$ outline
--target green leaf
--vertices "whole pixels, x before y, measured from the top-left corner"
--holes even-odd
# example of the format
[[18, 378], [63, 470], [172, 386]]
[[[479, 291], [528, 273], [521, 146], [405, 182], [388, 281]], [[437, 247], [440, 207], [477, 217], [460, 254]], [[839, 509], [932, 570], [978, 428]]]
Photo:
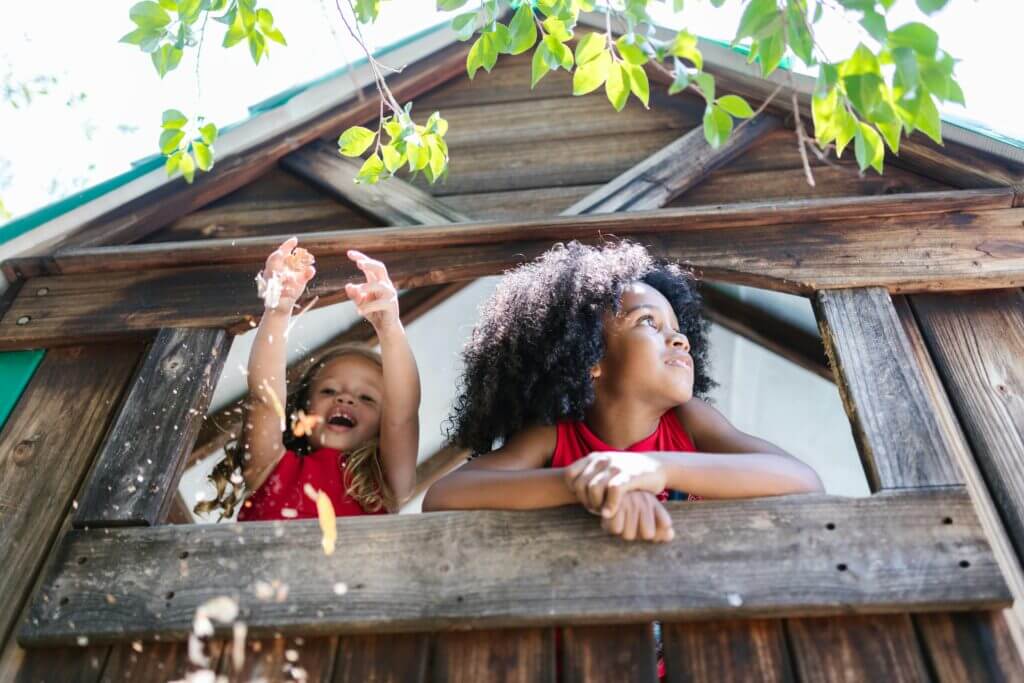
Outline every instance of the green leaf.
[[564, 43], [572, 38], [572, 32], [566, 27], [565, 23], [555, 16], [550, 16], [542, 22], [543, 28], [547, 35], [552, 37], [556, 40]]
[[623, 69], [628, 73], [631, 92], [644, 104], [645, 108], [649, 108], [649, 84], [647, 75], [642, 66], [635, 64], [622, 64]]
[[543, 43], [547, 49], [547, 53], [550, 57], [547, 64], [552, 68], [557, 68], [552, 63], [552, 59], [556, 65], [568, 71], [573, 68], [574, 60], [572, 51], [563, 43], [556, 40], [554, 36], [549, 35], [544, 38]]
[[170, 11], [177, 11], [178, 7], [177, 0], [158, 0], [158, 4], [164, 9]]
[[194, 180], [195, 164], [191, 155], [184, 151], [179, 152], [180, 156], [177, 166], [178, 170], [181, 172], [187, 183], [191, 184]]
[[860, 22], [870, 36], [881, 43], [885, 43], [888, 36], [888, 31], [885, 16], [873, 10], [866, 11]]
[[748, 103], [740, 97], [735, 95], [726, 95], [718, 99], [717, 104], [720, 107], [733, 117], [743, 119], [753, 117], [754, 111]]
[[393, 141], [397, 139], [402, 135], [402, 125], [393, 117], [389, 117], [384, 120], [383, 127], [385, 131]]
[[931, 95], [926, 93], [922, 93], [919, 98], [919, 102], [916, 115], [912, 123], [914, 127], [923, 132], [927, 135], [934, 141], [941, 144], [942, 140], [941, 129], [941, 121], [939, 112]]
[[179, 151], [171, 155], [170, 155], [165, 163], [165, 171], [168, 176], [172, 176], [177, 172], [181, 158], [185, 152]]
[[903, 127], [899, 121], [893, 122], [876, 122], [876, 126], [888, 146], [894, 154], [898, 154], [900, 138]]
[[431, 171], [430, 178], [432, 184], [437, 177], [442, 175], [447, 165], [447, 156], [445, 152], [438, 143], [436, 136], [431, 136], [427, 138], [427, 144], [429, 151], [429, 162], [427, 168]]
[[245, 27], [244, 22], [239, 12], [235, 11], [229, 14], [232, 19], [223, 41], [222, 46], [226, 48], [232, 47], [242, 41], [248, 36], [249, 30]]
[[198, 128], [204, 142], [208, 145], [212, 145], [215, 141], [219, 132], [217, 126], [212, 122]]
[[261, 8], [256, 11], [257, 22], [261, 31], [265, 32], [273, 28], [273, 15], [269, 10]]
[[532, 58], [531, 75], [531, 88], [532, 90], [542, 77], [547, 74], [550, 69], [547, 58], [547, 49], [544, 43], [540, 42], [537, 47]]
[[604, 34], [593, 32], [586, 34], [577, 44], [575, 52], [575, 61], [578, 67], [587, 63], [601, 55], [606, 53], [607, 40]]
[[164, 31], [160, 30], [137, 28], [121, 38], [119, 42], [129, 44], [137, 45], [141, 46], [144, 42], [151, 41], [154, 37], [159, 41], [163, 36]]
[[835, 138], [837, 156], [841, 156], [848, 145], [855, 137], [858, 126], [857, 120], [847, 111], [845, 107], [839, 107], [834, 118], [836, 135]]
[[380, 5], [380, 0], [356, 0], [355, 7], [356, 18], [360, 23], [367, 24], [373, 23], [379, 15]]
[[265, 54], [266, 48], [264, 36], [257, 31], [251, 31], [248, 36], [248, 42], [250, 50], [250, 53], [255, 64], [259, 64], [261, 57]]
[[492, 31], [482, 33], [470, 50], [467, 56], [467, 70], [471, 80], [481, 67], [490, 72], [495, 65], [499, 54], [508, 44], [508, 30], [500, 24], [498, 26], [505, 30], [502, 35]]
[[812, 115], [815, 137], [819, 144], [823, 146], [836, 139], [837, 133], [836, 118], [839, 110], [838, 103], [838, 89], [833, 89], [822, 95], [816, 92], [812, 97]]
[[280, 30], [275, 28], [264, 32], [265, 37], [281, 45], [286, 46], [287, 44], [286, 40]]
[[692, 80], [697, 84], [709, 104], [713, 102], [715, 98], [715, 91], [716, 89], [714, 77], [710, 74], [702, 72], [692, 75]]
[[384, 167], [391, 173], [395, 173], [405, 163], [407, 159], [405, 154], [398, 151], [395, 145], [389, 144], [381, 148]]
[[880, 75], [881, 73], [879, 62], [875, 54], [861, 42], [857, 47], [851, 57], [838, 64], [838, 74], [840, 77], [869, 74]]
[[360, 169], [354, 181], [359, 184], [363, 183], [372, 184], [378, 183], [381, 175], [385, 170], [384, 165], [380, 157], [376, 154], [368, 157]]
[[165, 156], [171, 154], [178, 148], [179, 144], [186, 134], [182, 129], [166, 129], [162, 131], [159, 140], [159, 144], [161, 151]]
[[714, 148], [718, 148], [728, 137], [732, 130], [733, 125], [732, 118], [720, 107], [714, 105], [710, 105], [706, 108], [703, 120], [703, 126], [705, 137], [709, 144]]
[[434, 111], [428, 119], [425, 125], [426, 125], [427, 130], [439, 136], [443, 137], [446, 133], [448, 129], [448, 122], [440, 116], [439, 112]]
[[787, 24], [787, 31], [785, 35], [793, 51], [804, 63], [809, 65], [815, 63], [813, 52], [814, 40], [807, 26], [804, 6], [799, 3], [792, 3], [787, 6], [786, 16]]
[[746, 37], [753, 37], [776, 19], [779, 13], [775, 0], [751, 0], [743, 14], [733, 42], [736, 43]]
[[908, 47], [925, 57], [933, 58], [938, 48], [938, 35], [930, 27], [918, 22], [910, 22], [889, 33], [888, 44], [890, 48]]
[[158, 3], [147, 0], [138, 3], [131, 7], [129, 14], [130, 19], [141, 28], [148, 28], [152, 29], [166, 27], [171, 21], [171, 17]]
[[210, 170], [214, 164], [214, 156], [212, 148], [199, 141], [193, 141], [192, 145], [192, 149], [198, 168], [205, 172]]
[[537, 42], [537, 29], [529, 3], [524, 3], [516, 12], [509, 24], [510, 37], [509, 54], [516, 55], [527, 51]]
[[606, 81], [612, 62], [611, 54], [606, 50], [602, 50], [596, 57], [591, 59], [584, 64], [576, 67], [573, 76], [573, 95], [583, 95], [594, 91]]
[[874, 168], [878, 173], [882, 173], [884, 161], [884, 147], [880, 135], [868, 124], [859, 121], [855, 137], [855, 156], [861, 172], [870, 167]]
[[681, 30], [676, 35], [669, 50], [672, 55], [679, 58], [689, 60], [699, 71], [703, 66], [703, 61], [702, 54], [698, 48], [698, 41], [697, 37], [685, 30]]
[[760, 62], [762, 75], [767, 76], [777, 69], [785, 54], [786, 45], [782, 31], [777, 31], [754, 42], [752, 56], [755, 52]]
[[619, 53], [626, 62], [633, 65], [640, 65], [645, 64], [648, 60], [647, 56], [640, 47], [630, 40], [631, 35], [627, 34], [620, 37], [616, 42], [616, 47]]
[[916, 53], [912, 49], [903, 47], [892, 50], [890, 54], [893, 62], [896, 68], [894, 80], [894, 85], [905, 90], [912, 90], [917, 86], [920, 75]]
[[918, 8], [926, 14], [930, 15], [935, 13], [944, 8], [948, 1], [949, 0], [916, 0]]
[[174, 109], [164, 110], [162, 117], [162, 128], [169, 129], [179, 129], [184, 127], [188, 121], [188, 119], [181, 111]]
[[690, 79], [686, 68], [676, 59], [673, 75], [673, 81], [670, 85], [668, 91], [669, 95], [673, 95], [684, 90], [688, 87]]
[[[457, 16], [451, 22], [452, 29], [456, 32], [458, 40], [463, 41], [468, 40], [474, 33], [477, 14], [474, 10]], [[516, 22], [513, 19], [513, 24]]]
[[437, 0], [436, 7], [439, 11], [453, 11], [458, 9], [465, 5], [468, 0]]
[[163, 45], [156, 51], [151, 54], [151, 60], [161, 79], [170, 71], [177, 67], [183, 54], [181, 50], [168, 43]]
[[424, 145], [411, 144], [407, 144], [406, 151], [410, 171], [417, 171], [421, 170], [427, 166], [430, 160], [430, 153], [429, 148]]
[[621, 111], [624, 107], [630, 92], [630, 86], [628, 74], [620, 63], [613, 63], [609, 68], [605, 84], [606, 95], [613, 106], [617, 111]]
[[355, 157], [362, 155], [374, 141], [376, 137], [376, 133], [362, 126], [353, 126], [344, 131], [338, 139], [339, 152], [344, 156]]

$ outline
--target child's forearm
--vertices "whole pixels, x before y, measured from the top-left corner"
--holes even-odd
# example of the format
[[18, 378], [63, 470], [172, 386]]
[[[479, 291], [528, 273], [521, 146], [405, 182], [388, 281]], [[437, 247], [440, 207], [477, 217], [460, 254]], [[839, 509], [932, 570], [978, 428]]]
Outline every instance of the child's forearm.
[[813, 469], [796, 459], [789, 456], [763, 453], [672, 453], [664, 452], [650, 454], [662, 462], [666, 471], [667, 488], [679, 490], [709, 498], [745, 498], [815, 492], [825, 492], [819, 477]]
[[423, 502], [423, 511], [471, 509], [534, 509], [554, 507], [578, 503], [577, 498], [565, 483], [563, 470], [559, 468], [516, 470], [503, 470], [462, 468], [441, 479], [430, 488]]
[[286, 402], [286, 381], [287, 347], [285, 337], [290, 319], [290, 311], [276, 309], [267, 309], [262, 318], [250, 354], [248, 366], [248, 385], [251, 397], [274, 409], [276, 400], [282, 409]]
[[404, 500], [415, 484], [419, 437], [419, 410], [421, 394], [419, 373], [413, 352], [401, 323], [396, 325], [378, 335], [383, 366], [383, 402], [381, 420], [381, 454], [389, 485], [399, 501]]

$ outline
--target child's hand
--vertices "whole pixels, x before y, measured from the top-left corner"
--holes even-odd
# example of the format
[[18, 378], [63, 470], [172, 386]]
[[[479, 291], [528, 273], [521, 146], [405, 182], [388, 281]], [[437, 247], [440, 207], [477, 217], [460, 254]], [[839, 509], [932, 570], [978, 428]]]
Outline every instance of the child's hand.
[[592, 512], [599, 511], [604, 518], [612, 518], [617, 514], [623, 495], [630, 491], [645, 491], [654, 494], [660, 493], [666, 487], [666, 473], [658, 460], [646, 454], [631, 452], [594, 452], [574, 463], [564, 470], [566, 483], [585, 507]]
[[267, 309], [290, 312], [305, 289], [306, 285], [315, 275], [314, 258], [306, 249], [297, 248], [297, 239], [293, 237], [285, 241], [267, 259], [264, 270], [257, 276], [259, 295], [263, 298]]
[[602, 527], [609, 533], [630, 542], [638, 538], [655, 542], [668, 542], [674, 539], [674, 531], [669, 513], [653, 493], [645, 491], [628, 491], [622, 499], [614, 516], [602, 518]]
[[347, 284], [345, 289], [348, 296], [355, 304], [358, 312], [368, 320], [379, 335], [400, 325], [397, 291], [390, 279], [385, 266], [382, 262], [370, 258], [358, 251], [350, 250], [346, 254], [366, 276], [366, 284]]

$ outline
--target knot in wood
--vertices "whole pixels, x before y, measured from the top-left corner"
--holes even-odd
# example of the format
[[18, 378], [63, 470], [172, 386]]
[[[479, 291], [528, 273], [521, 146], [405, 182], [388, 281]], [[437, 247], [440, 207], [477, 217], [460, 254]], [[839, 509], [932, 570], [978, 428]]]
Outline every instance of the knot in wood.
[[184, 365], [183, 361], [179, 356], [175, 355], [168, 358], [163, 362], [163, 366], [164, 374], [169, 375], [176, 375]]
[[22, 466], [30, 462], [35, 454], [35, 445], [40, 439], [40, 435], [33, 435], [33, 436], [23, 440], [16, 445], [13, 451], [13, 460], [16, 465]]

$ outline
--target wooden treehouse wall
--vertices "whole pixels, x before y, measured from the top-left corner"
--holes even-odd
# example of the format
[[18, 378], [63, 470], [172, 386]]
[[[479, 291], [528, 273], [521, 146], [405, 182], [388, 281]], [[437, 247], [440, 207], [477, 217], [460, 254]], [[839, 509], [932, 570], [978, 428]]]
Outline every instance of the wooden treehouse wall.
[[[655, 85], [650, 112], [633, 103], [616, 115], [601, 94], [573, 99], [566, 74], [550, 73], [531, 93], [527, 58], [511, 58], [470, 83], [459, 71], [464, 54], [446, 67], [453, 80], [425, 79], [429, 91], [415, 98], [417, 111], [440, 110], [450, 123], [451, 177], [446, 184], [393, 184], [402, 201], [388, 206], [352, 199], [351, 168], [332, 161], [334, 139], [351, 120], [320, 126], [304, 148], [262, 165], [232, 191], [209, 189], [152, 211], [159, 230], [122, 230], [119, 241], [161, 242], [288, 234], [466, 220], [517, 220], [603, 211], [602, 187], [675, 144], [682, 152], [698, 148], [701, 103], [687, 97], [669, 98]], [[916, 294], [892, 299], [884, 289], [857, 288], [818, 295], [815, 301], [829, 354], [875, 491], [919, 489], [940, 495], [969, 493], [1013, 593], [1024, 595], [1019, 559], [1024, 553], [1024, 489], [1019, 458], [1024, 449], [1023, 299], [1019, 289], [964, 294]], [[104, 473], [103, 434], [128, 421], [120, 407], [142, 356], [152, 357], [152, 346], [99, 344], [50, 350], [0, 437], [0, 546], [15, 550], [0, 572], [1, 594], [17, 596], [0, 607], [0, 637], [6, 638], [0, 676], [36, 680], [143, 680], [179, 677], [188, 661], [185, 643], [125, 642], [51, 650], [19, 649], [13, 636], [35, 587], [43, 581], [42, 565], [71, 523], [72, 498], [87, 499], [79, 485]], [[1005, 614], [997, 611], [945, 612], [796, 617], [779, 610], [765, 618], [666, 622], [664, 640], [668, 680], [848, 680], [937, 681], [1018, 680], [1024, 674]], [[243, 671], [234, 670], [227, 646], [213, 642], [211, 668], [236, 677], [284, 678], [301, 666], [312, 680], [591, 680], [654, 680], [655, 644], [649, 624], [622, 624], [439, 631], [394, 634], [263, 637], [251, 640]], [[780, 111], [729, 159], [717, 159], [708, 173], [686, 168], [696, 157], [668, 153], [654, 166], [690, 177], [677, 188], [633, 204], [613, 204], [611, 211], [728, 204], [746, 201], [884, 195], [955, 188], [957, 175], [889, 158], [885, 176], [859, 175], [849, 159], [814, 164], [816, 187], [807, 185], [791, 128]], [[145, 500], [140, 520], [151, 523], [166, 512], [167, 500]], [[388, 210], [398, 205], [413, 207], [400, 217]], [[857, 570], [854, 558], [835, 572]]]

